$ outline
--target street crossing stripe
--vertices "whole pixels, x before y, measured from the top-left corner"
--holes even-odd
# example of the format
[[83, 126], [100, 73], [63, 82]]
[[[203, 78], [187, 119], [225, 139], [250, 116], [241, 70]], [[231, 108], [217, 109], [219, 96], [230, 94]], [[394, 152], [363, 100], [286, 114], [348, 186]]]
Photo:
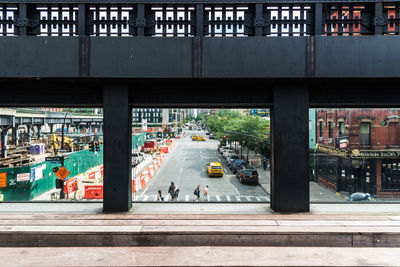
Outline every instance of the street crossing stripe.
[[[270, 201], [268, 197], [247, 196], [239, 195], [241, 196], [235, 195], [225, 195], [223, 196], [217, 195], [213, 196], [210, 196], [210, 201], [219, 202], [225, 202], [223, 201], [230, 202], [263, 202]], [[157, 195], [141, 195], [137, 196], [134, 196], [132, 200], [140, 202], [153, 201], [157, 201]], [[185, 195], [185, 197], [179, 198], [176, 201], [182, 200], [179, 202], [189, 202], [193, 201], [190, 197], [190, 195]], [[165, 196], [164, 201], [173, 201], [171, 200], [170, 199], [170, 195], [166, 195], [168, 196]], [[202, 202], [203, 198], [201, 198]]]

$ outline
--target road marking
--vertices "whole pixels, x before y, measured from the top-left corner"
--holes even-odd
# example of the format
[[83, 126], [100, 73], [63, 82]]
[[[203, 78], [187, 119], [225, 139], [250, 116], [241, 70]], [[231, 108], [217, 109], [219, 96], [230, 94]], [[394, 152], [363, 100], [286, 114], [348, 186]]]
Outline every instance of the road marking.
[[190, 197], [191, 196], [187, 195], [185, 197], [185, 201], [188, 202]]
[[182, 167], [180, 170], [180, 173], [182, 173], [183, 169]]
[[234, 187], [236, 191], [239, 196], [242, 195], [240, 193], [235, 186]]
[[250, 197], [248, 196], [246, 196], [247, 201], [251, 201]]
[[228, 202], [229, 201], [230, 203], [231, 199], [230, 196], [228, 194], [226, 197]]
[[221, 201], [220, 196], [217, 195], [216, 197], [217, 201]]
[[239, 201], [241, 201], [241, 198], [238, 196], [236, 196], [236, 200]]
[[167, 201], [169, 200], [170, 195], [167, 195], [164, 200]]

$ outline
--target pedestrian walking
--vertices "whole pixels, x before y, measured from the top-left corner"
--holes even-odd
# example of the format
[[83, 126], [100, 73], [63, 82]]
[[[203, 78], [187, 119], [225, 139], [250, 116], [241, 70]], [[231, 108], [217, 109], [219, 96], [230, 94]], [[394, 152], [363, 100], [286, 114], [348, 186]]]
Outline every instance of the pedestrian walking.
[[175, 190], [174, 195], [172, 200], [176, 201], [178, 198], [180, 189], [179, 188]]
[[175, 191], [175, 186], [174, 182], [171, 182], [171, 184], [168, 190], [169, 195], [170, 194], [171, 199], [172, 201]]
[[164, 201], [164, 198], [162, 196], [161, 190], [158, 190], [157, 199], [157, 201]]
[[204, 195], [205, 199], [206, 202], [209, 201], [209, 187], [210, 186], [206, 185], [203, 192], [203, 197]]
[[267, 168], [267, 160], [264, 156], [263, 163], [264, 172]]
[[195, 201], [197, 201], [198, 202], [200, 198], [200, 185], [199, 185], [195, 188], [194, 193], [195, 197]]

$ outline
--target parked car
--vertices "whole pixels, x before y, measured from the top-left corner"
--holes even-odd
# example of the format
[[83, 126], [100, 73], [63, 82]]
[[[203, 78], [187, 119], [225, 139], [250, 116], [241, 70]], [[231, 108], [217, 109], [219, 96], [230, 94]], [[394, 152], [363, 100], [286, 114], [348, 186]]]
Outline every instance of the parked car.
[[236, 177], [239, 178], [240, 183], [242, 183], [246, 181], [248, 181], [254, 184], [258, 184], [258, 182], [259, 178], [258, 173], [255, 167], [247, 165], [242, 165], [242, 166], [238, 168], [236, 173]]
[[135, 152], [133, 153], [132, 154], [132, 165], [135, 166], [142, 162], [143, 160], [144, 162], [144, 154], [139, 152]]
[[210, 132], [209, 139], [215, 139], [215, 136], [211, 133]]
[[225, 159], [231, 155], [235, 154], [235, 151], [231, 149], [226, 149], [225, 151], [224, 149], [223, 155]]
[[221, 164], [218, 162], [210, 162], [207, 166], [207, 173], [209, 177], [213, 176], [217, 176], [222, 177], [223, 175], [223, 170]]
[[210, 135], [210, 132], [208, 131], [206, 131], [206, 135]]
[[219, 149], [220, 154], [223, 154], [224, 150], [230, 149], [229, 148], [229, 146], [221, 146]]
[[230, 166], [233, 162], [234, 160], [239, 159], [239, 156], [235, 154], [231, 155], [226, 158], [226, 161], [229, 168]]
[[237, 159], [233, 161], [229, 167], [230, 167], [230, 169], [234, 172], [232, 173], [236, 173], [237, 169], [241, 167], [243, 165], [247, 165], [247, 164], [244, 160], [240, 159]]

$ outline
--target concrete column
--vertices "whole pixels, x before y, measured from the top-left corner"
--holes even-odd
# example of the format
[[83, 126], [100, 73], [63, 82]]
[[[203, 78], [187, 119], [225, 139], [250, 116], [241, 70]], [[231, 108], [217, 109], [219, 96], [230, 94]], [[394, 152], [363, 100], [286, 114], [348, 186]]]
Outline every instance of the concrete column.
[[274, 211], [281, 212], [309, 212], [309, 178], [308, 174], [309, 168], [308, 141], [308, 121], [309, 96], [308, 88], [300, 84], [296, 86], [282, 83], [274, 89], [274, 102], [271, 111], [271, 151], [272, 155], [271, 174], [271, 207]]
[[49, 125], [50, 129], [50, 135], [53, 134], [53, 128], [54, 124], [52, 123], [47, 124]]
[[86, 123], [89, 134], [90, 133], [92, 132], [91, 129], [92, 122], [87, 122], [89, 123]]
[[131, 157], [132, 111], [128, 104], [128, 87], [123, 85], [105, 85], [103, 88], [104, 127], [104, 177], [103, 208], [104, 211], [127, 211], [132, 207], [131, 176], [132, 178], [131, 163]]
[[41, 125], [39, 124], [36, 125], [37, 129], [37, 139], [40, 139], [41, 131]]
[[14, 145], [18, 145], [18, 137], [19, 139], [18, 132], [18, 127], [19, 127], [16, 123], [15, 126], [12, 127], [12, 144]]
[[3, 128], [1, 131], [0, 135], [1, 147], [1, 158], [3, 158], [7, 157], [7, 138], [8, 140], [7, 136], [8, 128]]
[[30, 124], [25, 125], [27, 126], [27, 132], [28, 138], [28, 142], [31, 143], [32, 129], [32, 125]]

